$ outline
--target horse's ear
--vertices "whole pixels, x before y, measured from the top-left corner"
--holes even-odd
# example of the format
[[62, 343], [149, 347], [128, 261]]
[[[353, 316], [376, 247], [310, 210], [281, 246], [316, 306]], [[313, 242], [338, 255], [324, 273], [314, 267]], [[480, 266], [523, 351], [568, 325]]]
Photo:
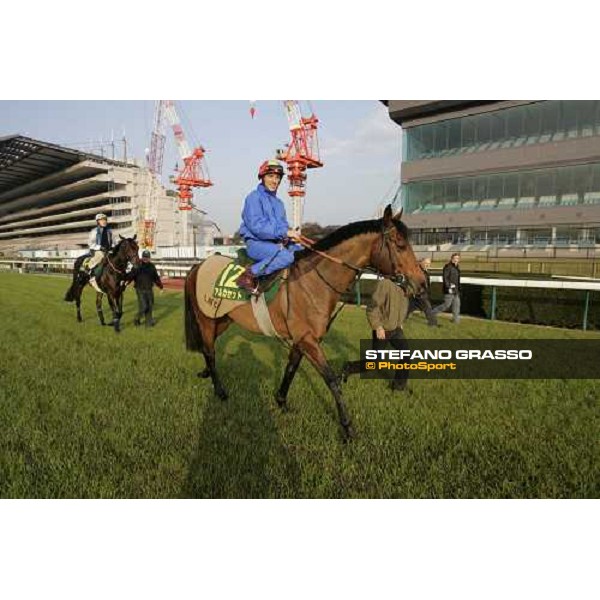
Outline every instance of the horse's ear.
[[134, 241], [136, 241], [137, 237], [137, 232], [132, 239]]
[[393, 217], [394, 220], [396, 220], [400, 221], [403, 213], [403, 206], [398, 213], [396, 213]]
[[119, 233], [119, 237], [122, 241], [123, 240], [126, 238], [122, 238], [124, 237], [120, 234]]
[[392, 223], [392, 209], [390, 204], [388, 204], [385, 209], [384, 211], [383, 218], [383, 223], [385, 227], [389, 227]]

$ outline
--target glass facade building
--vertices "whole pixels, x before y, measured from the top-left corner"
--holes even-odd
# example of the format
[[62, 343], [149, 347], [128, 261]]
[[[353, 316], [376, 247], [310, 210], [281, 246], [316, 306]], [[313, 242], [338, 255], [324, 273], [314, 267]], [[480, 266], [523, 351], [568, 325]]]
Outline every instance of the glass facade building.
[[507, 109], [417, 126], [406, 130], [403, 151], [403, 159], [408, 161], [470, 153], [503, 148], [511, 148], [534, 144], [541, 144], [596, 135], [600, 135], [600, 101], [545, 101]]
[[530, 170], [522, 172], [509, 172], [471, 177], [460, 177], [409, 183], [403, 187], [403, 204], [408, 213], [418, 213], [422, 211], [492, 210], [527, 209], [600, 203], [600, 163]]
[[600, 101], [502, 101], [387, 101], [390, 117], [403, 128], [402, 173], [402, 202], [406, 221], [417, 244], [467, 243], [471, 244], [544, 245], [550, 244], [587, 246], [600, 244]]

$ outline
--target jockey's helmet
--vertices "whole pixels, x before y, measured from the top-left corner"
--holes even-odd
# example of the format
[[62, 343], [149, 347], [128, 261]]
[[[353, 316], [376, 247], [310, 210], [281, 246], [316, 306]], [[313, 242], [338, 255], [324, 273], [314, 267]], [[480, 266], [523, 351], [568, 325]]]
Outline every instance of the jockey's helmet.
[[269, 173], [273, 173], [278, 174], [282, 179], [283, 177], [284, 171], [283, 167], [279, 161], [273, 159], [264, 161], [260, 166], [258, 174], [258, 178], [261, 179]]
[[146, 250], [145, 249], [142, 253], [142, 258], [150, 258], [151, 256], [151, 255], [150, 251]]
[[103, 213], [100, 213], [96, 215], [95, 220], [98, 221], [102, 219], [108, 220], [107, 216]]

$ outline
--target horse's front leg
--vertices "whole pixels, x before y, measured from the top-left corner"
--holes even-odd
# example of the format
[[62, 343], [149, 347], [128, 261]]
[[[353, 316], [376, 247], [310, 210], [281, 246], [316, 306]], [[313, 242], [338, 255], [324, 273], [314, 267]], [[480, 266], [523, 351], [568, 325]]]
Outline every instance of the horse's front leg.
[[336, 406], [338, 411], [339, 420], [344, 432], [344, 439], [347, 440], [354, 437], [354, 433], [349, 415], [342, 397], [342, 394], [338, 377], [327, 361], [323, 351], [316, 339], [312, 338], [306, 338], [297, 344], [299, 349], [303, 352], [321, 375], [332, 393], [336, 402]]
[[107, 296], [113, 315], [113, 319], [112, 324], [116, 333], [120, 333], [120, 327], [118, 303], [117, 299], [114, 298], [110, 292]]
[[103, 294], [96, 292], [96, 307], [97, 313], [100, 323], [102, 326], [106, 325], [104, 317], [102, 308], [102, 304]]
[[293, 346], [288, 357], [288, 364], [287, 364], [282, 382], [276, 396], [277, 402], [281, 409], [286, 411], [288, 410], [287, 399], [287, 395], [303, 355], [301, 351], [297, 346]]
[[77, 314], [77, 321], [81, 323], [83, 321], [81, 313], [81, 296], [83, 291], [83, 287], [78, 287], [75, 293], [75, 298]]

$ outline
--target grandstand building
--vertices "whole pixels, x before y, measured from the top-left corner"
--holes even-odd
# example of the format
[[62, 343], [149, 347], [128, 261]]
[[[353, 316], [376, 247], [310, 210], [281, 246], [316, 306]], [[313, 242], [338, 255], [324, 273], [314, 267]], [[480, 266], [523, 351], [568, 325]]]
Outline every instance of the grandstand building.
[[[86, 248], [89, 231], [95, 224], [95, 215], [100, 212], [106, 213], [116, 234], [131, 236], [138, 232], [143, 217], [148, 187], [151, 180], [149, 171], [132, 161], [110, 159], [18, 135], [0, 138], [0, 252], [7, 254], [42, 252], [46, 255], [69, 256], [81, 254], [81, 248]], [[159, 191], [156, 239], [156, 247], [171, 247], [180, 245], [185, 238], [184, 227], [189, 227], [189, 233], [198, 229], [197, 219], [182, 217], [177, 197], [163, 188]]]
[[411, 229], [413, 242], [420, 245], [521, 246], [551, 246], [593, 247], [600, 242], [600, 101], [386, 101], [390, 117], [403, 128], [402, 192], [405, 220]]

